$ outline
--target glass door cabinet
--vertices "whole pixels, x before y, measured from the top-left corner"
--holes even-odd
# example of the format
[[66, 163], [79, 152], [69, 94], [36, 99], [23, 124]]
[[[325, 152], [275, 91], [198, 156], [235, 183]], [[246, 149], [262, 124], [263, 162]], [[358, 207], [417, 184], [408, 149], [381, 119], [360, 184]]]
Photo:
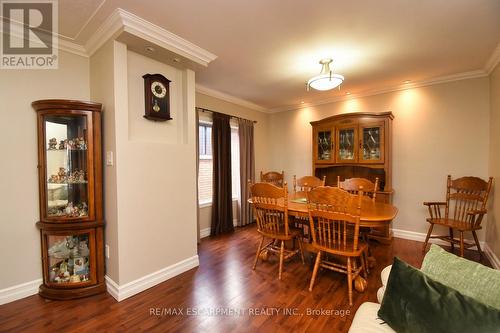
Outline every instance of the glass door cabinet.
[[43, 283], [38, 290], [41, 296], [53, 299], [68, 299], [88, 296], [105, 291], [104, 277], [102, 189], [101, 114], [102, 105], [97, 103], [63, 100], [41, 100], [31, 103], [38, 116], [38, 156], [40, 221], [36, 223], [41, 233]]

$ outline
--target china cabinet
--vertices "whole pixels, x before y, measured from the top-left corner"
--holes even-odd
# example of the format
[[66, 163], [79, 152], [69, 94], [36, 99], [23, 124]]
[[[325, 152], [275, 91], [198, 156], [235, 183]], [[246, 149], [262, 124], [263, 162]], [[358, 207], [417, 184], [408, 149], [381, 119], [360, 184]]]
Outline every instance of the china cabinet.
[[[376, 113], [358, 112], [337, 115], [317, 121], [311, 122], [313, 132], [312, 159], [313, 163], [312, 167], [314, 175], [319, 178], [326, 176], [326, 185], [337, 186], [337, 175], [341, 180], [356, 177], [366, 178], [374, 182], [377, 177], [380, 185], [377, 199], [388, 203], [392, 202], [392, 195], [394, 191], [392, 187], [392, 124], [393, 116], [391, 112]], [[383, 238], [387, 239], [391, 237], [390, 229], [383, 231]]]
[[38, 157], [40, 221], [36, 223], [41, 235], [43, 283], [39, 289], [40, 296], [53, 299], [70, 299], [88, 296], [105, 291], [104, 272], [103, 229], [104, 227], [102, 201], [101, 104], [96, 103], [67, 100], [40, 100], [31, 103], [37, 113], [38, 135]]

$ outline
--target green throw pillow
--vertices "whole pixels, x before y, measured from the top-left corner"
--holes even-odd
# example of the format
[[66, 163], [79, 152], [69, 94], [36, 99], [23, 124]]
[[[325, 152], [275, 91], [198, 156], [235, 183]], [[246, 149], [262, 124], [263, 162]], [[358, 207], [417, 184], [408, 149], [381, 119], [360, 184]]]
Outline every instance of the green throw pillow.
[[500, 329], [500, 311], [473, 299], [428, 277], [420, 271], [395, 257], [394, 260], [383, 300], [377, 315], [398, 333], [416, 333], [463, 332], [486, 333], [493, 332], [498, 333]]
[[422, 266], [421, 271], [431, 278], [481, 302], [496, 308], [500, 310], [500, 270], [496, 270], [483, 265], [457, 256], [448, 252], [433, 243], [430, 249], [424, 259]]

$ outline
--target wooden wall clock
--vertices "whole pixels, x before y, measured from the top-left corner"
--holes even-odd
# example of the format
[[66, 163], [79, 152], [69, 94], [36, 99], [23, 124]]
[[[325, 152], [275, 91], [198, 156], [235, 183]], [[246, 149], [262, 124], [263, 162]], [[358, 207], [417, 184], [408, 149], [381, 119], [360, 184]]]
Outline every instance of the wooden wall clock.
[[169, 82], [172, 82], [160, 74], [143, 74], [145, 91], [145, 113], [144, 117], [147, 119], [157, 121], [164, 121], [171, 120], [170, 113]]

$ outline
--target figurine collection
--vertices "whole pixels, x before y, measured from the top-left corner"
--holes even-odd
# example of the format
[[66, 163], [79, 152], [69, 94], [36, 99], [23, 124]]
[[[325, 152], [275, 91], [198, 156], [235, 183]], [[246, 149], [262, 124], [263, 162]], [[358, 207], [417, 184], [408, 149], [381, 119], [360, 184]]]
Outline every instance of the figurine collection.
[[51, 175], [48, 180], [49, 183], [86, 183], [86, 175], [85, 171], [81, 170], [75, 170], [71, 172], [68, 172], [64, 167], [60, 167], [58, 173], [55, 175]]
[[88, 216], [88, 207], [86, 203], [84, 202], [75, 205], [73, 202], [69, 202], [65, 207], [50, 207], [48, 210], [48, 215], [51, 216], [77, 217]]
[[88, 240], [87, 236], [66, 236], [65, 238], [54, 243], [48, 250], [51, 263], [49, 275], [50, 282], [61, 283], [74, 283], [85, 282], [89, 280], [89, 255]]
[[78, 138], [70, 139], [60, 140], [58, 145], [58, 139], [54, 138], [49, 139], [48, 146], [48, 150], [86, 150], [87, 148], [87, 144], [84, 138], [85, 137], [76, 137]]

